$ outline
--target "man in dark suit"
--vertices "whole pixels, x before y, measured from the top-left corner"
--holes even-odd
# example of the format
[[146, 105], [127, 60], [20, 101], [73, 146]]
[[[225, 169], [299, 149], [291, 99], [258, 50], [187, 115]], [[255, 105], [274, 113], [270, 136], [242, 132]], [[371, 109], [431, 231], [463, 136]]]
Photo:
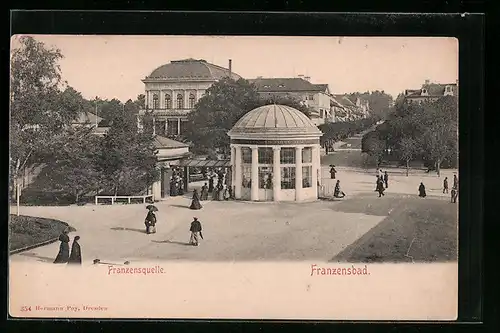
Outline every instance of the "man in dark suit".
[[190, 231], [191, 233], [190, 242], [189, 242], [191, 245], [198, 246], [199, 242], [199, 238], [200, 236], [202, 240], [203, 238], [202, 231], [202, 227], [200, 222], [197, 217], [192, 218], [195, 219], [191, 222]]

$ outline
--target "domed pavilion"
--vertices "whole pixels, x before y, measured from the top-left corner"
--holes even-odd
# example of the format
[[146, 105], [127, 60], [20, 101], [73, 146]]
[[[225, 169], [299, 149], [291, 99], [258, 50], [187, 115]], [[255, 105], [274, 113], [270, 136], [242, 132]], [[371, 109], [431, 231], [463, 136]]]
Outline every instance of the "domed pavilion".
[[320, 179], [320, 138], [323, 134], [305, 114], [289, 106], [272, 104], [256, 108], [243, 116], [228, 133], [231, 141], [231, 164], [235, 199], [257, 201], [309, 201], [318, 199], [318, 183]]

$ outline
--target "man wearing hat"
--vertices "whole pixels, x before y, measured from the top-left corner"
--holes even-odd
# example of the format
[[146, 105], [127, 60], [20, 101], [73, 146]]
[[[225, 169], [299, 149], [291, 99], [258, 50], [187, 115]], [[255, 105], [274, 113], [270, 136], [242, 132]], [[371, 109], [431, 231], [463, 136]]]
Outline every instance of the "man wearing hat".
[[202, 227], [200, 222], [197, 217], [192, 218], [194, 219], [191, 223], [190, 232], [191, 230], [191, 235], [189, 243], [194, 246], [198, 246], [199, 242], [199, 238], [200, 236], [202, 240], [203, 238], [202, 231]]

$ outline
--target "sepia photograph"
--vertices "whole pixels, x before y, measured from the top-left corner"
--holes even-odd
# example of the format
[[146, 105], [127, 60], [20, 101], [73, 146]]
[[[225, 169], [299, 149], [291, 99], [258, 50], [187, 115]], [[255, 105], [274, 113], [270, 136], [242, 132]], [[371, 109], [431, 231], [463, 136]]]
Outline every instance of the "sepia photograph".
[[75, 35], [14, 35], [11, 39], [10, 68], [9, 287], [9, 315], [18, 318], [161, 318], [372, 320], [456, 320], [458, 303], [459, 106], [458, 39], [447, 37], [362, 37]]

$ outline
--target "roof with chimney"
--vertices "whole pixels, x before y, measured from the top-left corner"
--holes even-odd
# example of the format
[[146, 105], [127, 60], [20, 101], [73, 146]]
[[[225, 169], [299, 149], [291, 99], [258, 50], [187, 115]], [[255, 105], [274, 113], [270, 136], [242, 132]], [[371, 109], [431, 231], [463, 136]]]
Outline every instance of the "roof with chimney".
[[[444, 96], [447, 87], [451, 87], [454, 96], [456, 95], [458, 87], [457, 83], [444, 84], [432, 83], [423, 84], [421, 89], [407, 89], [405, 92], [406, 97], [439, 97]], [[424, 89], [428, 91], [426, 95], [422, 95]]]
[[188, 59], [172, 61], [157, 68], [151, 72], [152, 73], [143, 80], [149, 81], [153, 80], [171, 79], [214, 80], [214, 81], [230, 75], [233, 79], [237, 80], [242, 77], [226, 68], [213, 64], [207, 62], [206, 60], [189, 58]]
[[258, 92], [323, 92], [328, 93], [328, 84], [313, 84], [306, 80], [302, 78], [257, 78], [248, 80], [255, 85]]

